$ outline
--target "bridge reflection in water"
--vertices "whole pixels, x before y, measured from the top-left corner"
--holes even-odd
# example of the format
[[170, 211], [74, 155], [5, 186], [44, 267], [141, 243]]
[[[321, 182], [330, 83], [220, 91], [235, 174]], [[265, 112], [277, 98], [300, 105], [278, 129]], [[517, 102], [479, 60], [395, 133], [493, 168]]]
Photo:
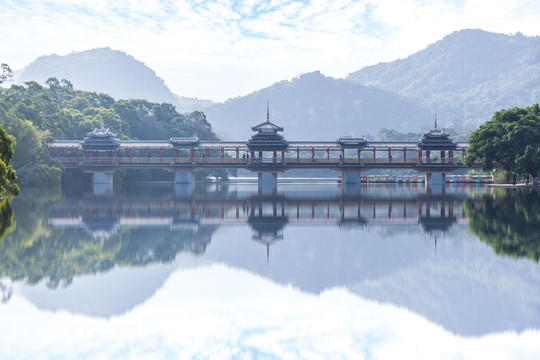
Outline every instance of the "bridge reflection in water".
[[103, 242], [123, 227], [154, 228], [168, 228], [172, 231], [187, 230], [195, 233], [201, 228], [212, 226], [240, 226], [248, 224], [252, 230], [252, 239], [264, 244], [268, 248], [274, 241], [283, 240], [283, 229], [288, 226], [308, 225], [313, 226], [336, 226], [344, 229], [348, 228], [378, 226], [420, 226], [431, 238], [439, 236], [455, 224], [465, 224], [467, 219], [461, 203], [467, 196], [462, 193], [447, 193], [436, 195], [414, 192], [397, 198], [384, 193], [374, 191], [377, 185], [363, 184], [367, 188], [363, 196], [347, 196], [343, 194], [322, 194], [316, 196], [312, 193], [304, 194], [300, 193], [269, 195], [257, 193], [240, 194], [227, 192], [219, 194], [196, 194], [189, 196], [167, 196], [157, 199], [147, 199], [109, 196], [105, 197], [91, 196], [80, 199], [63, 201], [49, 216], [49, 224], [58, 227], [76, 227], [83, 228], [95, 238]]

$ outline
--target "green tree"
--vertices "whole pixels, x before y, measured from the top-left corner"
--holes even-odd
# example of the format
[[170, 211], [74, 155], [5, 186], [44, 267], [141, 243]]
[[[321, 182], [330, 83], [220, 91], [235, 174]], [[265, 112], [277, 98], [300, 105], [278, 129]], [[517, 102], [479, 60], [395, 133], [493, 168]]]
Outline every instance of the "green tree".
[[[469, 145], [464, 161], [465, 165], [470, 165], [478, 158], [482, 159], [482, 166], [484, 171], [499, 169], [509, 174], [518, 174], [525, 175], [524, 171], [530, 174], [538, 172], [538, 166], [530, 162], [534, 157], [532, 151], [540, 146], [540, 106], [536, 104], [526, 108], [514, 108], [507, 110], [497, 111], [491, 120], [487, 122], [471, 133], [469, 140]], [[533, 147], [525, 157], [527, 146]], [[531, 168], [531, 163], [537, 170]]]
[[8, 64], [2, 63], [0, 66], [0, 84], [2, 83], [12, 76], [12, 71]]
[[530, 174], [533, 178], [537, 177], [540, 171], [540, 147], [535, 147], [527, 144], [525, 151], [522, 155], [518, 156], [516, 160], [517, 168], [518, 173], [522, 175], [527, 175], [527, 182]]
[[13, 144], [15, 142], [13, 137], [7, 134], [3, 127], [0, 124], [0, 199], [8, 195], [16, 195], [19, 193], [19, 189], [18, 185], [10, 183], [16, 179], [15, 172], [10, 164], [12, 158], [14, 153], [14, 149]]
[[380, 139], [384, 141], [419, 141], [422, 135], [421, 133], [412, 133], [414, 132], [403, 133], [394, 129], [380, 128], [377, 134]]
[[47, 143], [55, 139], [81, 139], [103, 122], [106, 127], [123, 139], [167, 139], [171, 137], [196, 136], [202, 140], [218, 140], [202, 112], [196, 112], [188, 115], [178, 113], [173, 105], [165, 103], [159, 104], [142, 99], [117, 100], [106, 94], [76, 90], [68, 80], [63, 79], [49, 78], [43, 86], [33, 81], [25, 82], [24, 86], [13, 85], [8, 89], [0, 89], [0, 123], [8, 133], [14, 136], [17, 144], [15, 157], [12, 165], [18, 172], [20, 184], [51, 184], [58, 181], [61, 165], [50, 158]]

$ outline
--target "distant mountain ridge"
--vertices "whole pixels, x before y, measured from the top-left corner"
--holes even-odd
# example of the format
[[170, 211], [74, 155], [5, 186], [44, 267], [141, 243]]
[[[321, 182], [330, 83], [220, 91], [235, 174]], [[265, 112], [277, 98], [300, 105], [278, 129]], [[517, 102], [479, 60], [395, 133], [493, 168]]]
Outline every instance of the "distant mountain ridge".
[[335, 79], [316, 72], [301, 75], [291, 80], [280, 81], [259, 91], [221, 103], [174, 95], [153, 70], [124, 52], [103, 48], [74, 53], [65, 56], [51, 55], [38, 58], [24, 69], [15, 73], [18, 83], [31, 80], [43, 83], [50, 76], [68, 80], [78, 89], [107, 93], [118, 99], [144, 98], [154, 102], [173, 104], [180, 113], [202, 110], [216, 132], [225, 139], [246, 139], [252, 134], [250, 127], [264, 121], [267, 101], [269, 101], [272, 121], [284, 127], [284, 137], [294, 140], [313, 139], [329, 140], [341, 136], [376, 135], [381, 127], [410, 132], [418, 132], [431, 126], [436, 113], [440, 125], [457, 127], [457, 132], [464, 128], [474, 128], [490, 119], [495, 111], [516, 106], [524, 107], [540, 102], [540, 37], [491, 33], [480, 30], [460, 30], [406, 58], [363, 68], [342, 79]]
[[[55, 77], [59, 80], [66, 79], [70, 81], [76, 89], [88, 91], [102, 92], [108, 94], [116, 99], [146, 99], [152, 102], [174, 104], [181, 113], [185, 103], [190, 107], [198, 103], [199, 99], [182, 98], [172, 93], [163, 80], [151, 69], [133, 57], [123, 52], [106, 47], [77, 52], [62, 56], [54, 54], [40, 57], [23, 69], [15, 72], [15, 82], [20, 83], [28, 81], [36, 81], [42, 84], [50, 77]], [[208, 101], [201, 101], [202, 104], [208, 104]]]
[[519, 33], [515, 35], [496, 34], [476, 29], [469, 29], [452, 33], [423, 50], [403, 59], [366, 67], [349, 75], [347, 80], [367, 86], [373, 86], [400, 94], [418, 102], [437, 114], [444, 124], [449, 123], [462, 124], [475, 127], [490, 119], [495, 111], [516, 106], [524, 107], [540, 101], [540, 37], [526, 37]]
[[229, 100], [222, 104], [217, 104], [204, 110], [216, 133], [228, 139], [246, 139], [253, 134], [251, 127], [265, 120], [267, 100], [270, 105], [270, 113], [271, 121], [284, 127], [284, 135], [287, 140], [334, 140], [341, 136], [350, 136], [357, 137], [366, 134], [376, 134], [381, 127], [386, 127], [404, 131], [410, 129], [420, 130], [428, 128], [433, 120], [433, 114], [415, 102], [388, 91], [356, 84], [345, 80], [327, 77], [317, 71], [302, 75], [289, 81], [282, 81], [246, 96]]

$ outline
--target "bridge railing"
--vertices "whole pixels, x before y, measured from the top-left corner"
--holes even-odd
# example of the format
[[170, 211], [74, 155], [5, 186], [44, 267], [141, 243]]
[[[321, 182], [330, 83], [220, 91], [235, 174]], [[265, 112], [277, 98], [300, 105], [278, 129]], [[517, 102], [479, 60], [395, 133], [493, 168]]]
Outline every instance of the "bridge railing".
[[261, 163], [266, 164], [276, 163], [293, 164], [380, 164], [450, 164], [461, 163], [461, 159], [427, 159], [409, 158], [405, 159], [401, 158], [350, 158], [343, 159], [335, 158], [266, 158], [261, 159], [255, 158], [243, 158], [195, 157], [191, 158], [175, 157], [93, 157], [79, 157], [65, 156], [57, 158], [64, 164], [166, 164], [186, 164], [190, 163], [197, 164], [223, 164], [240, 165], [257, 164]]

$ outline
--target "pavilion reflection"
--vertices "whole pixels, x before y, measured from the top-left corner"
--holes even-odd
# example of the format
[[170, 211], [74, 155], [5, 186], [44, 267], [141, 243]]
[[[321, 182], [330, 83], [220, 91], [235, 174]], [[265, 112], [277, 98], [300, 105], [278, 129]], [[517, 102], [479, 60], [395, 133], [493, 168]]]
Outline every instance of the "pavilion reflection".
[[283, 231], [288, 226], [335, 226], [345, 229], [357, 227], [364, 228], [370, 226], [420, 226], [429, 236], [440, 235], [457, 223], [466, 223], [466, 216], [461, 205], [465, 196], [459, 194], [444, 194], [436, 196], [421, 194], [398, 198], [371, 194], [360, 196], [330, 195], [310, 196], [281, 194], [273, 195], [249, 194], [245, 196], [228, 193], [215, 194], [211, 193], [179, 197], [166, 196], [161, 198], [143, 199], [135, 197], [91, 196], [63, 201], [49, 213], [49, 224], [56, 227], [66, 228], [81, 227], [94, 238], [103, 241], [117, 233], [120, 229], [128, 227], [168, 229], [172, 231], [185, 230], [196, 232], [202, 227], [211, 226], [249, 225], [253, 232], [252, 239], [268, 246], [284, 238]]

